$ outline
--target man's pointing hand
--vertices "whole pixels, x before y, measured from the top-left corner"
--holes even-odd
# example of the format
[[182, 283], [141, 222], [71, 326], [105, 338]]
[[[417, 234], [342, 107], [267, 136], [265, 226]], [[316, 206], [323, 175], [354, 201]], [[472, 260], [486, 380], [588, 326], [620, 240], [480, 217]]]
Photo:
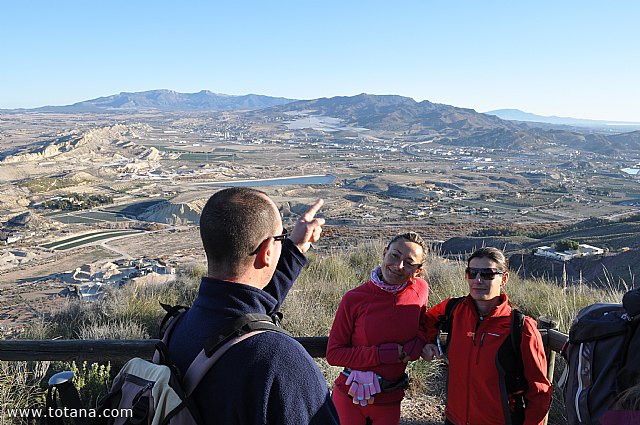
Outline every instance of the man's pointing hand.
[[290, 240], [295, 244], [302, 253], [306, 253], [310, 248], [312, 243], [319, 240], [325, 220], [322, 218], [315, 218], [315, 216], [324, 203], [323, 199], [318, 199], [298, 220], [293, 231], [290, 236]]

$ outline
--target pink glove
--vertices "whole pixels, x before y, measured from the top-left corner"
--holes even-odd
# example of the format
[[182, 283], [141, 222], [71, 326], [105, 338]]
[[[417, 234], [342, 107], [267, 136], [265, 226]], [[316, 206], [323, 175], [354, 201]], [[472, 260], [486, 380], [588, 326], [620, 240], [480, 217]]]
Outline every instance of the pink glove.
[[378, 355], [380, 363], [386, 364], [390, 364], [399, 363], [401, 360], [400, 355], [402, 347], [395, 343], [383, 343], [378, 348]]
[[417, 360], [420, 356], [423, 348], [425, 344], [422, 340], [416, 337], [411, 340], [405, 343], [402, 349], [402, 356], [405, 360], [409, 360], [413, 361]]
[[360, 404], [361, 406], [365, 406], [374, 402], [374, 395], [381, 392], [379, 381], [377, 375], [371, 371], [362, 371], [352, 370], [346, 381], [346, 385], [351, 384], [348, 393], [353, 399], [353, 404]]

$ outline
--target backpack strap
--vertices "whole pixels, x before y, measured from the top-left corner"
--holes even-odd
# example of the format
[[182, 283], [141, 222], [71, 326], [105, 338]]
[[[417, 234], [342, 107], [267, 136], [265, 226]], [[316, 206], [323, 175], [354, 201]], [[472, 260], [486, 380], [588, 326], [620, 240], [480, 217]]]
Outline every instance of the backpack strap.
[[[516, 380], [520, 380], [525, 381], [524, 374], [524, 369], [521, 350], [522, 336], [523, 329], [524, 327], [525, 315], [517, 309], [512, 309], [512, 319], [510, 332], [512, 347], [516, 360]], [[526, 382], [524, 382], [524, 386], [526, 387]]]
[[507, 400], [502, 400], [505, 405], [505, 415], [509, 415], [511, 420], [510, 424], [517, 425], [524, 423], [525, 411], [525, 393], [528, 387], [524, 373], [524, 368], [521, 349], [522, 335], [524, 327], [525, 315], [517, 309], [513, 308], [511, 316], [510, 334], [498, 351], [498, 356], [497, 360], [500, 364], [504, 372], [504, 385], [508, 396], [514, 400], [513, 411], [509, 411]]
[[152, 361], [157, 364], [161, 364], [168, 365], [172, 364], [168, 348], [169, 339], [177, 323], [184, 313], [189, 310], [189, 307], [181, 306], [170, 306], [166, 304], [160, 303], [163, 308], [167, 312], [162, 320], [160, 328], [160, 337], [161, 341], [156, 344], [156, 349], [153, 356]]
[[[455, 297], [448, 300], [446, 305], [444, 314], [438, 317], [438, 323], [435, 325], [438, 331], [436, 337], [436, 343], [442, 354], [444, 354], [447, 352], [451, 336], [451, 332], [453, 320], [453, 313], [455, 308], [467, 297], [462, 296], [460, 297]], [[440, 336], [442, 332], [446, 332], [447, 335], [444, 347], [441, 347], [440, 342]]]
[[221, 333], [208, 341], [204, 349], [200, 351], [196, 357], [189, 366], [183, 378], [183, 387], [188, 398], [211, 368], [224, 353], [235, 345], [251, 337], [267, 331], [272, 331], [281, 333], [291, 336], [288, 332], [273, 323], [270, 316], [259, 314], [248, 314], [238, 318], [223, 328], [224, 331], [228, 331], [232, 327], [234, 331]]
[[254, 330], [270, 330], [283, 333], [288, 333], [278, 325], [274, 323], [277, 319], [268, 315], [255, 313], [251, 313], [235, 318], [228, 319], [226, 324], [221, 327], [214, 335], [205, 342], [204, 349], [207, 355], [210, 356], [226, 342], [233, 338]]
[[161, 322], [160, 327], [160, 339], [162, 339], [167, 332], [169, 323], [174, 322], [176, 318], [180, 316], [183, 313], [189, 310], [189, 307], [179, 305], [171, 306], [160, 302], [161, 307], [166, 311], [166, 313]]

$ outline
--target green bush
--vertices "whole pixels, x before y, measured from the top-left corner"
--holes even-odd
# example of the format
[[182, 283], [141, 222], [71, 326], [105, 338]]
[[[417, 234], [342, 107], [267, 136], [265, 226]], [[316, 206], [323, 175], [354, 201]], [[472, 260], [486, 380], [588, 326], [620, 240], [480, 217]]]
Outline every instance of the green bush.
[[574, 251], [579, 249], [579, 242], [567, 239], [563, 239], [556, 242], [555, 245], [556, 250], [561, 251], [571, 250]]

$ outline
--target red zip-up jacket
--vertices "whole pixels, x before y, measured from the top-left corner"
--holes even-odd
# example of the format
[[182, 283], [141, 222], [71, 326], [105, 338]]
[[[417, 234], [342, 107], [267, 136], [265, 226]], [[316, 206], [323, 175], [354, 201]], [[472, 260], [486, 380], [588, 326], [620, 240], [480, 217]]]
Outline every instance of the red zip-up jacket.
[[[447, 404], [445, 414], [454, 425], [507, 425], [511, 423], [509, 413], [505, 410], [506, 397], [501, 390], [501, 381], [496, 362], [498, 350], [510, 333], [512, 309], [509, 305], [507, 295], [501, 294], [501, 303], [482, 320], [478, 314], [473, 300], [469, 295], [454, 309], [451, 335], [448, 350], [449, 363]], [[526, 401], [524, 425], [541, 425], [550, 405], [552, 389], [546, 376], [547, 364], [541, 336], [533, 319], [527, 316], [523, 325], [521, 349], [524, 374], [528, 387], [524, 395]], [[436, 335], [436, 325], [439, 317], [445, 313], [447, 300], [427, 310], [427, 335], [429, 341], [433, 341]]]
[[[338, 308], [329, 337], [326, 358], [329, 364], [364, 371], [373, 371], [386, 380], [396, 381], [402, 378], [407, 365], [404, 361], [393, 364], [382, 364], [378, 356], [378, 346], [385, 343], [395, 343], [403, 345], [417, 336], [426, 342], [424, 323], [426, 315], [429, 286], [427, 282], [420, 278], [414, 278], [399, 294], [393, 294], [379, 288], [371, 280], [347, 292], [343, 297]], [[375, 404], [398, 402], [404, 397], [404, 389], [375, 395]], [[334, 389], [348, 394], [348, 388], [345, 384], [346, 376], [340, 374], [335, 382]]]

